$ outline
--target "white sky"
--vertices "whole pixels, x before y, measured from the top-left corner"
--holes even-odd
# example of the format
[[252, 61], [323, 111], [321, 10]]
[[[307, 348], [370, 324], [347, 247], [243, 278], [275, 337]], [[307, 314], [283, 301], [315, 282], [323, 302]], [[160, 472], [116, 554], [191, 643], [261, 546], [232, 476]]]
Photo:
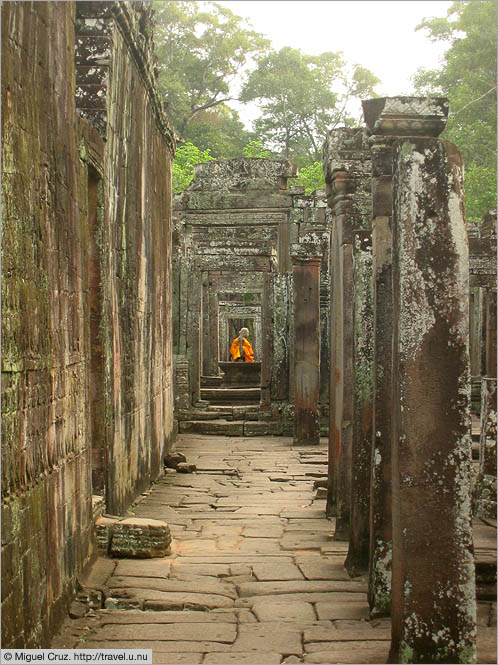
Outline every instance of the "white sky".
[[[303, 53], [312, 55], [328, 51], [342, 51], [346, 62], [364, 66], [372, 71], [382, 82], [375, 88], [380, 95], [387, 96], [414, 94], [410, 79], [419, 67], [433, 68], [438, 66], [438, 60], [448, 45], [430, 43], [425, 30], [415, 32], [415, 28], [423, 18], [435, 16], [444, 17], [452, 2], [437, 0], [227, 0], [218, 3], [227, 7], [235, 14], [247, 19], [254, 29], [269, 38], [277, 51], [285, 45], [300, 49]], [[257, 115], [257, 111], [249, 105], [230, 103], [239, 111], [241, 118], [246, 124]]]

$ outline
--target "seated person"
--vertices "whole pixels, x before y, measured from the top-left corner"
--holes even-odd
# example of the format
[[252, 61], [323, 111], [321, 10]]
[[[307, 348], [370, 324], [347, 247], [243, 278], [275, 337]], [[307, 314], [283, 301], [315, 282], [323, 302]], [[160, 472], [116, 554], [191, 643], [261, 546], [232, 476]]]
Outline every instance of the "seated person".
[[232, 362], [254, 362], [254, 354], [252, 346], [247, 338], [249, 332], [247, 328], [242, 328], [239, 332], [239, 336], [234, 339], [230, 347], [230, 351]]

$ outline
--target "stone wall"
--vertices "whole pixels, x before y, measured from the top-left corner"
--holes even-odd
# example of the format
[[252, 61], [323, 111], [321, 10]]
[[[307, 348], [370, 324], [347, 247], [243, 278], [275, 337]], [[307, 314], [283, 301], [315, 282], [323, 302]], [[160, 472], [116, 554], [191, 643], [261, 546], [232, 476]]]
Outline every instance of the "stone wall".
[[87, 305], [85, 297], [88, 266], [84, 249], [87, 245], [85, 169], [80, 161], [74, 102], [74, 42], [73, 7], [68, 3], [31, 2], [2, 4], [2, 212], [2, 325], [2, 646], [38, 646], [49, 631], [62, 618], [66, 601], [81, 569], [92, 553], [90, 459], [87, 391], [88, 351]]
[[[261, 362], [261, 408], [271, 417], [280, 421], [286, 431], [292, 431], [293, 373], [292, 357], [293, 333], [292, 268], [290, 248], [293, 243], [317, 242], [325, 255], [322, 262], [327, 276], [328, 240], [327, 211], [323, 193], [305, 197], [303, 188], [290, 188], [286, 181], [296, 175], [296, 167], [285, 160], [245, 159], [211, 161], [197, 166], [194, 180], [184, 193], [176, 199], [174, 278], [175, 348], [179, 367], [188, 360], [189, 373], [188, 382], [182, 381], [176, 396], [180, 421], [190, 419], [188, 411], [200, 406], [201, 376], [219, 376], [219, 361], [227, 360], [227, 318], [250, 319], [258, 338], [253, 340]], [[327, 279], [322, 281], [317, 297], [327, 306], [329, 285]], [[324, 412], [328, 409], [328, 386], [324, 385], [320, 396]], [[328, 358], [328, 334], [324, 334], [321, 346], [321, 358]], [[327, 307], [321, 307], [321, 328], [328, 319]]]
[[[157, 101], [147, 45], [140, 35], [145, 29], [143, 3], [79, 3], [77, 20], [75, 2], [12, 2], [2, 4], [2, 325], [2, 647], [43, 647], [64, 615], [78, 577], [93, 555], [92, 493], [105, 494], [107, 512], [119, 512], [160, 473], [162, 456], [173, 436], [172, 374], [170, 168], [174, 139]], [[103, 78], [105, 113], [85, 119], [77, 116], [75, 97], [79, 105], [85, 97], [75, 90], [75, 22], [79, 34], [104, 25], [109, 70]], [[88, 7], [108, 18], [100, 23], [84, 14]]]
[[[171, 275], [171, 179], [172, 135], [156, 98], [150, 61], [150, 34], [142, 30], [140, 23], [149, 10], [146, 3], [77, 3], [78, 48], [77, 53], [79, 85], [78, 106], [86, 106], [85, 114], [98, 130], [105, 118], [106, 138], [103, 163], [102, 195], [106, 204], [102, 220], [97, 229], [101, 282], [100, 287], [101, 321], [95, 335], [101, 347], [100, 373], [93, 378], [100, 383], [94, 392], [105, 396], [99, 434], [106, 450], [108, 475], [105, 489], [107, 511], [119, 514], [161, 471], [163, 447], [171, 445], [173, 433]], [[108, 66], [108, 77], [99, 98], [91, 84], [82, 84], [82, 72], [86, 72], [96, 57], [101, 68]], [[106, 101], [105, 110], [91, 108], [95, 98]]]

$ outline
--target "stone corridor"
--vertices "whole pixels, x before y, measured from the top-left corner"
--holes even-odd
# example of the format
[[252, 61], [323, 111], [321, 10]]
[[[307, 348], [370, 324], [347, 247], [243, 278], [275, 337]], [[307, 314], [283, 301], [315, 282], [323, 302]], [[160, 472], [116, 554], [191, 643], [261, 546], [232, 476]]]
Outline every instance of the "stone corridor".
[[[86, 583], [87, 589], [101, 590], [103, 610], [72, 605], [73, 619], [67, 619], [52, 644], [52, 648], [152, 648], [154, 663], [249, 663], [386, 663], [391, 631], [389, 618], [368, 620], [366, 576], [351, 580], [343, 566], [348, 543], [333, 539], [334, 520], [325, 518], [325, 503], [319, 481], [326, 477], [327, 458], [325, 438], [319, 446], [292, 447], [289, 437], [248, 438], [181, 434], [176, 449], [198, 468], [193, 474], [182, 474], [170, 469], [133, 507], [130, 515], [167, 521], [173, 537], [172, 556], [150, 560], [98, 558]], [[496, 638], [496, 604], [486, 600], [478, 603], [478, 663], [493, 662]], [[477, 528], [476, 547], [484, 558], [495, 555], [495, 529], [481, 522]]]

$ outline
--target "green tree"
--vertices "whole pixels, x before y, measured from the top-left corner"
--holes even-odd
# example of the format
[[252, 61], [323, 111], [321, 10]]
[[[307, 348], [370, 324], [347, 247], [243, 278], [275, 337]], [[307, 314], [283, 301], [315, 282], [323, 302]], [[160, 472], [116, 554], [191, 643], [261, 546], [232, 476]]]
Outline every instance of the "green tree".
[[419, 69], [413, 78], [418, 94], [435, 94], [447, 96], [450, 102], [450, 110], [447, 127], [442, 137], [455, 143], [462, 153], [466, 168], [465, 180], [467, 217], [472, 221], [479, 221], [492, 205], [496, 205], [497, 115], [497, 65], [496, 61], [497, 45], [497, 4], [493, 1], [475, 2], [453, 2], [445, 18], [425, 18], [417, 28], [427, 30], [429, 39], [449, 43], [440, 69], [432, 70]]
[[262, 53], [268, 45], [267, 40], [250, 28], [245, 21], [217, 3], [198, 2], [193, 0], [170, 0], [165, 2], [155, 2], [156, 11], [154, 33], [159, 74], [158, 83], [174, 126], [181, 136], [185, 136], [189, 124], [202, 112], [211, 111], [231, 99], [230, 86], [235, 77], [240, 74], [249, 58]]
[[250, 132], [245, 129], [236, 111], [224, 104], [220, 104], [216, 108], [199, 112], [187, 126], [183, 137], [185, 141], [191, 142], [201, 150], [210, 149], [212, 157], [217, 159], [224, 158], [230, 158], [240, 156], [250, 137]]
[[173, 193], [176, 194], [183, 192], [188, 187], [194, 176], [194, 169], [195, 165], [214, 159], [210, 154], [209, 149], [203, 151], [196, 146], [189, 142], [178, 148], [173, 162], [172, 171]]
[[261, 141], [256, 139], [249, 142], [244, 146], [242, 152], [245, 157], [256, 158], [271, 158], [271, 151], [263, 147]]
[[349, 72], [341, 53], [327, 52], [317, 56], [309, 56], [296, 49], [285, 47], [277, 52], [273, 51], [257, 59], [257, 68], [250, 74], [239, 99], [246, 102], [256, 100], [261, 110], [261, 116], [255, 122], [255, 132], [262, 140], [278, 147], [286, 159], [295, 155], [306, 156], [308, 163], [321, 160], [321, 148], [327, 131], [341, 124], [352, 124], [353, 120], [348, 110], [348, 104], [354, 97], [375, 96], [373, 86], [380, 81], [368, 70], [357, 65]]
[[298, 177], [292, 183], [296, 185], [300, 185], [305, 187], [305, 193], [308, 195], [318, 189], [325, 189], [325, 180], [322, 163], [318, 161], [299, 169]]

